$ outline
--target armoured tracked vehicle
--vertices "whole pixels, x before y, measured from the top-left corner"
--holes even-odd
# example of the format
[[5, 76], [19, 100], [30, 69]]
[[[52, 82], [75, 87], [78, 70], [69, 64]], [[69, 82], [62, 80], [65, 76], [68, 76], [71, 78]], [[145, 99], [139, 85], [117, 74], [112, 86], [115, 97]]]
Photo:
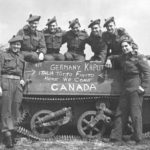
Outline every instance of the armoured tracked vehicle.
[[[78, 134], [85, 138], [94, 138], [101, 137], [105, 131], [107, 125], [111, 123], [113, 112], [116, 108], [121, 89], [122, 87], [120, 74], [119, 70], [109, 69], [105, 69], [103, 65], [99, 62], [50, 62], [46, 61], [44, 62], [35, 64], [27, 63], [24, 76], [26, 81], [26, 85], [24, 89], [23, 104], [23, 113], [21, 121], [18, 128], [19, 130], [21, 125], [25, 128], [29, 129], [33, 137], [47, 139], [59, 134], [61, 134], [65, 129], [65, 134], [70, 135], [74, 134]], [[146, 125], [150, 124], [150, 118], [148, 114], [150, 114], [150, 89], [148, 93], [145, 94], [143, 108], [143, 124]], [[25, 114], [27, 116], [25, 119]]]

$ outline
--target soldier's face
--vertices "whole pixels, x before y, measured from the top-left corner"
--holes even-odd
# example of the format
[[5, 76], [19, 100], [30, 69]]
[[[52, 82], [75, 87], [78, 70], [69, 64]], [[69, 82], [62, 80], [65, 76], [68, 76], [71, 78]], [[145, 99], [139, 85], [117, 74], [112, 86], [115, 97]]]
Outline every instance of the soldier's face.
[[126, 54], [132, 51], [132, 45], [131, 45], [127, 42], [122, 42], [121, 47], [124, 54]]
[[21, 45], [22, 44], [18, 41], [19, 42], [14, 42], [10, 44], [10, 49], [11, 47], [12, 52], [16, 53], [20, 51]]
[[94, 35], [98, 35], [100, 30], [100, 26], [97, 24], [96, 24], [91, 27], [91, 31]]
[[72, 30], [76, 35], [80, 30], [80, 26], [77, 22], [72, 28]]
[[35, 31], [36, 30], [39, 23], [39, 21], [34, 21], [29, 23], [31, 30]]
[[51, 33], [55, 33], [57, 29], [57, 24], [58, 23], [55, 22], [51, 23], [48, 27], [48, 28]]
[[106, 28], [108, 32], [113, 33], [115, 32], [115, 29], [116, 27], [114, 22], [111, 22], [107, 24]]

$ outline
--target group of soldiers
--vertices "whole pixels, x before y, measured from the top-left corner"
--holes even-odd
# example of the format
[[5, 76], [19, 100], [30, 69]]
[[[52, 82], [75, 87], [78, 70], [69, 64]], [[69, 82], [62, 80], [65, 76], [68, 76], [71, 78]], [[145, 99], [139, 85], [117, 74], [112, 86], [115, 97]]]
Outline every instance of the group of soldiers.
[[[134, 140], [137, 144], [142, 141], [142, 108], [143, 96], [150, 84], [150, 68], [144, 56], [138, 53], [138, 47], [133, 40], [130, 35], [126, 32], [124, 28], [117, 28], [115, 22], [114, 17], [111, 17], [105, 20], [104, 27], [108, 31], [102, 32], [100, 25], [100, 19], [95, 20], [90, 22], [88, 27], [92, 29], [89, 36], [85, 30], [80, 30], [81, 25], [77, 18], [69, 22], [70, 31], [64, 31], [58, 27], [56, 18], [48, 19], [46, 26], [48, 27], [42, 31], [38, 31], [37, 27], [41, 16], [30, 15], [27, 21], [29, 25], [25, 25], [22, 29], [18, 31], [17, 35], [12, 37], [9, 42], [10, 46], [7, 51], [0, 53], [0, 93], [2, 97], [2, 107], [1, 114], [2, 128], [1, 130], [4, 136], [6, 147], [10, 148], [14, 146], [15, 140], [14, 135], [14, 129], [20, 114], [19, 110], [22, 99], [22, 93], [25, 82], [23, 78], [25, 63], [25, 61], [33, 63], [37, 63], [43, 61], [55, 61], [53, 60], [62, 61], [66, 60], [69, 61], [85, 61], [85, 56], [84, 52], [86, 43], [90, 45], [94, 55], [90, 60], [93, 61], [99, 61], [107, 67], [111, 69], [112, 64], [122, 69], [122, 77], [124, 80], [123, 89], [115, 115], [114, 124], [110, 137], [111, 142], [121, 143], [123, 139], [123, 135], [129, 114], [131, 117], [134, 131], [130, 140]], [[63, 43], [67, 43], [68, 51], [64, 55], [60, 53], [60, 49]]]
[[[37, 28], [40, 18], [40, 16], [36, 16], [30, 15], [27, 21], [29, 25], [25, 25], [17, 34], [23, 37], [23, 40], [21, 50], [25, 56], [25, 60], [33, 62], [37, 62], [42, 60], [53, 61], [55, 60], [60, 61], [68, 60], [69, 61], [83, 61], [85, 60], [85, 56], [84, 52], [85, 48], [85, 44], [89, 44], [94, 54], [91, 58], [92, 61], [101, 61], [103, 64], [106, 60], [107, 56], [111, 54], [112, 55], [120, 54], [121, 53], [120, 48], [120, 42], [123, 38], [127, 38], [132, 40], [133, 46], [134, 49], [138, 49], [138, 47], [134, 42], [127, 32], [126, 32], [124, 28], [116, 28], [114, 17], [111, 17], [105, 20], [104, 28], [105, 26], [107, 30], [106, 32], [102, 32], [100, 24], [100, 19], [95, 20], [90, 22], [89, 26], [87, 27], [91, 28], [91, 30], [90, 37], [85, 30], [80, 30], [81, 26], [78, 18], [75, 19], [71, 21], [69, 21], [69, 26], [70, 30], [69, 31], [65, 31], [60, 28], [57, 23], [56, 17], [51, 18], [53, 19], [48, 19], [47, 23], [46, 24], [47, 27], [42, 31], [38, 31]], [[63, 56], [60, 52], [61, 47], [64, 43], [67, 43], [67, 51]]]

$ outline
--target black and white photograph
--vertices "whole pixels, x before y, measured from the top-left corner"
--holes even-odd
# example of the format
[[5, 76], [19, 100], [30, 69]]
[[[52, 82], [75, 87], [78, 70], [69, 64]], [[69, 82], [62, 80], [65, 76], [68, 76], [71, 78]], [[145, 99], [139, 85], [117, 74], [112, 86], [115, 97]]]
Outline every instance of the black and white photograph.
[[150, 150], [150, 47], [150, 34], [149, 30], [150, 24], [150, 0], [44, 0], [0, 0], [0, 150], [85, 150]]

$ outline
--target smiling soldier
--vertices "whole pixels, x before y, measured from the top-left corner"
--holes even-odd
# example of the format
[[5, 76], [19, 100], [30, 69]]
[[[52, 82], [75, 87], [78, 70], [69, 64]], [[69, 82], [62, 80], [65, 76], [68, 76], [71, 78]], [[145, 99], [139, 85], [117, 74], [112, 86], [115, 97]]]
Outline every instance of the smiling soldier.
[[[105, 19], [105, 22], [103, 26], [107, 28], [106, 29], [107, 31], [103, 33], [103, 38], [106, 43], [108, 47], [107, 52], [107, 56], [109, 56], [109, 58], [119, 54], [119, 56], [122, 52], [121, 48], [120, 47], [120, 42], [124, 39], [128, 39], [132, 41], [132, 46], [133, 50], [137, 51], [138, 47], [135, 43], [131, 37], [126, 31], [124, 28], [117, 28], [116, 25], [114, 17], [109, 17], [111, 18]], [[106, 67], [111, 67], [113, 62], [115, 64], [113, 65], [117, 68], [120, 67], [117, 61], [115, 61], [111, 62], [110, 59], [107, 58], [106, 65]]]
[[63, 31], [58, 27], [56, 17], [51, 18], [53, 19], [48, 19], [48, 21], [46, 25], [49, 27], [44, 30], [45, 42], [46, 40], [47, 54], [45, 56], [45, 60], [49, 61], [53, 61], [56, 60], [61, 61], [65, 60], [65, 56], [64, 58], [63, 54], [60, 53], [60, 49], [62, 45], [62, 38], [65, 32]]
[[0, 93], [2, 96], [2, 108], [1, 112], [2, 128], [2, 133], [4, 134], [5, 142], [6, 147], [9, 148], [13, 147], [14, 142], [13, 144], [14, 139], [12, 139], [12, 136], [14, 129], [19, 117], [20, 117], [20, 112], [19, 110], [22, 99], [22, 85], [23, 87], [25, 83], [23, 79], [24, 65], [24, 61], [23, 57], [20, 53], [21, 43], [23, 39], [19, 36], [13, 36], [13, 38], [9, 40], [10, 46], [10, 48], [6, 50], [6, 52], [1, 53], [0, 57]]
[[90, 45], [92, 50], [94, 54], [94, 56], [92, 56], [90, 60], [93, 61], [102, 61], [100, 62], [104, 63], [106, 58], [107, 52], [107, 46], [102, 38], [102, 34], [103, 34], [100, 27], [100, 19], [96, 19], [98, 20], [91, 21], [91, 22], [88, 27], [91, 28], [91, 33], [88, 39], [87, 38], [87, 43]]
[[36, 16], [31, 14], [28, 19], [28, 21], [27, 19], [28, 25], [26, 25], [16, 34], [23, 37], [23, 40], [21, 50], [24, 56], [26, 61], [31, 62], [38, 62], [44, 60], [44, 55], [46, 52], [46, 47], [44, 35], [42, 32], [37, 30], [37, 27], [39, 23], [40, 18], [41, 18], [40, 16]]

